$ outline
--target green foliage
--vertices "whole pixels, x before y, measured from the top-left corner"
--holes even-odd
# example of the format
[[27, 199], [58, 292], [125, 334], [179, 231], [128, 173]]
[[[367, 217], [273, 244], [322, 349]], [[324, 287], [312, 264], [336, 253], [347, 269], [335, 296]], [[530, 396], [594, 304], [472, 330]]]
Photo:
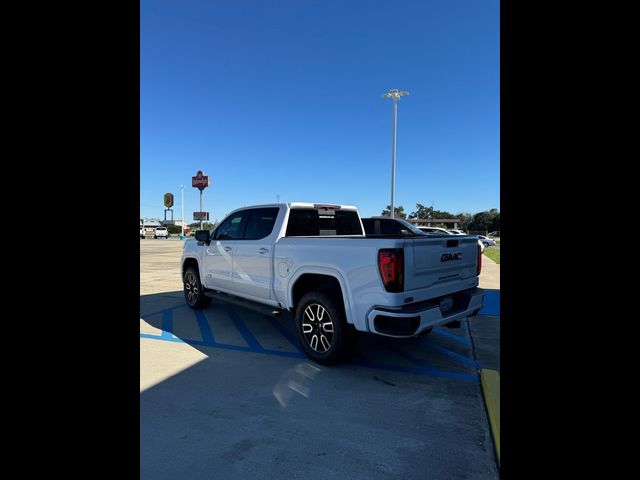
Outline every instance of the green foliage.
[[[474, 214], [464, 212], [457, 214], [453, 214], [447, 211], [436, 210], [417, 202], [415, 211], [411, 212], [408, 216], [409, 219], [430, 219], [434, 220], [441, 219], [451, 219], [456, 218], [460, 220], [458, 227], [465, 231], [473, 230], [486, 233], [490, 231], [500, 231], [500, 214], [499, 210], [495, 208]], [[396, 216], [401, 216], [405, 218], [403, 207], [396, 207]], [[389, 215], [390, 209], [389, 204], [381, 215]], [[451, 225], [446, 225], [445, 228], [452, 228]]]
[[432, 213], [432, 208], [430, 207], [425, 207], [424, 205], [417, 203], [416, 206], [416, 211], [410, 213], [409, 215], [409, 219], [429, 219]]
[[[200, 222], [198, 221], [199, 222], [194, 222], [189, 224], [190, 229], [191, 231], [200, 230]], [[214, 224], [206, 221], [204, 221], [203, 224], [203, 229], [206, 230], [211, 230], [214, 228]]]
[[168, 232], [173, 235], [177, 234], [177, 235], [181, 234], [181, 227], [176, 225], [168, 225], [167, 228]]
[[474, 215], [469, 223], [468, 228], [470, 230], [484, 230], [485, 232], [492, 231], [500, 231], [500, 214], [498, 210], [494, 208], [488, 211], [480, 212]]
[[446, 219], [457, 218], [457, 216], [447, 211], [442, 211], [434, 209], [431, 207], [427, 207], [421, 204], [417, 203], [415, 211], [409, 214], [409, 219]]
[[466, 231], [469, 229], [469, 225], [472, 221], [473, 215], [469, 213], [464, 212], [459, 214], [458, 213], [457, 217], [460, 220], [459, 227], [461, 230]]
[[500, 249], [498, 248], [492, 247], [488, 247], [484, 249], [484, 254], [498, 264], [500, 264]]
[[[490, 224], [489, 231], [500, 231], [500, 213], [496, 212], [493, 216]], [[490, 214], [491, 212], [496, 209], [491, 209]]]
[[[407, 215], [404, 211], [404, 210], [403, 206], [394, 206], [394, 216], [397, 218], [401, 218], [406, 219]], [[387, 205], [385, 209], [382, 211], [381, 215], [384, 216], [390, 216], [391, 209], [390, 205]]]

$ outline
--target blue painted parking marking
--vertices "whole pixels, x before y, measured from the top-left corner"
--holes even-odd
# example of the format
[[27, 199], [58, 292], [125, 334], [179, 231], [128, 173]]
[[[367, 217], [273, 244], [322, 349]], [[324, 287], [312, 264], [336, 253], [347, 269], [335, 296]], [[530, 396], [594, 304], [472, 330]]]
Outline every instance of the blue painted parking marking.
[[225, 311], [229, 316], [247, 344], [253, 351], [260, 352], [264, 352], [264, 349], [242, 320], [231, 306], [227, 304], [225, 307]]
[[477, 374], [472, 375], [455, 372], [448, 372], [431, 367], [426, 366], [413, 368], [379, 364], [368, 360], [356, 359], [349, 362], [349, 364], [382, 370], [406, 373], [423, 376], [433, 376], [445, 378], [461, 380], [474, 383], [478, 382], [479, 378]]
[[263, 318], [267, 321], [284, 337], [290, 342], [293, 346], [297, 350], [302, 353], [302, 350], [299, 344], [297, 339], [284, 327], [275, 319], [266, 315], [263, 315]]
[[201, 310], [195, 310], [194, 312], [197, 319], [204, 345], [215, 345], [216, 343], [213, 334], [210, 327], [204, 314]]
[[480, 368], [479, 364], [474, 360], [470, 358], [464, 356], [460, 354], [447, 349], [437, 344], [431, 340], [427, 338], [425, 341], [426, 346], [436, 351], [457, 361], [469, 366], [477, 369]]
[[[398, 355], [410, 361], [419, 366], [419, 371], [423, 372], [423, 374], [448, 378], [455, 378], [473, 382], [477, 381], [477, 375], [472, 375], [455, 372], [447, 372], [433, 367], [425, 361], [414, 356], [396, 347], [388, 346], [388, 348]], [[459, 356], [466, 360], [470, 360], [465, 357]], [[449, 354], [454, 352], [447, 351]], [[406, 369], [410, 371], [414, 369]]]
[[447, 328], [439, 327], [433, 328], [433, 333], [453, 340], [467, 346], [471, 346], [471, 343], [469, 339], [452, 333], [447, 330]]
[[500, 316], [500, 290], [484, 289], [485, 293], [484, 301], [485, 307], [478, 313], [481, 315], [491, 315]]
[[[202, 340], [195, 340], [178, 338], [173, 333], [174, 328], [173, 311], [179, 308], [187, 308], [183, 305], [170, 307], [160, 311], [153, 312], [152, 315], [162, 314], [162, 331], [161, 335], [145, 333], [140, 333], [140, 338], [187, 344], [194, 347], [206, 347], [250, 353], [256, 353], [290, 358], [303, 359], [307, 358], [302, 351], [295, 336], [280, 322], [274, 318], [264, 315], [263, 319], [271, 324], [276, 332], [284, 337], [296, 348], [297, 352], [290, 352], [268, 349], [261, 345], [233, 306], [229, 304], [219, 305], [229, 317], [248, 346], [242, 346], [217, 342], [203, 312], [199, 310], [190, 310], [196, 318], [201, 335]], [[479, 381], [478, 373], [480, 366], [475, 360], [442, 345], [430, 338], [424, 341], [419, 345], [445, 356], [456, 364], [472, 369], [472, 373], [462, 373], [458, 371], [450, 371], [435, 367], [428, 362], [394, 345], [384, 345], [390, 350], [401, 358], [408, 361], [415, 366], [390, 365], [379, 361], [372, 361], [366, 358], [359, 352], [355, 354], [349, 364], [370, 368], [428, 376], [433, 376], [472, 382]], [[468, 338], [453, 334], [441, 328], [437, 328], [432, 331], [442, 337], [454, 340], [459, 344], [470, 347], [471, 343]]]
[[172, 310], [167, 310], [163, 312], [162, 335], [161, 334], [162, 339], [170, 339], [174, 338], [173, 333]]

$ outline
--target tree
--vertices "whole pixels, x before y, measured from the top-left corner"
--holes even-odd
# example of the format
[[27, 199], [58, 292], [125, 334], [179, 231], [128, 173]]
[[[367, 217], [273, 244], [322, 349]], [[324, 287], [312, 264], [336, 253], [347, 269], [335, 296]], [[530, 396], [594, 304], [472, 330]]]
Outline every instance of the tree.
[[[200, 222], [189, 223], [190, 230], [193, 231], [200, 230]], [[210, 223], [211, 222], [204, 221], [203, 224], [203, 229], [206, 230], [211, 230], [214, 228], [214, 224]]]
[[457, 215], [454, 217], [459, 219], [459, 228], [464, 231], [468, 230], [473, 217], [473, 215], [469, 213], [463, 212]]
[[456, 216], [447, 211], [445, 211], [433, 210], [432, 214], [432, 218], [439, 219], [447, 219], [456, 218]]
[[[394, 207], [394, 216], [397, 218], [401, 218], [406, 219], [407, 215], [404, 211], [404, 210], [403, 206]], [[382, 211], [381, 215], [384, 216], [390, 216], [391, 209], [390, 205], [387, 205], [385, 209]]]
[[424, 205], [417, 203], [416, 206], [416, 211], [410, 213], [409, 218], [412, 219], [429, 219], [432, 215], [433, 209], [430, 207], [425, 207]]
[[[489, 231], [500, 231], [500, 214], [498, 211], [493, 217], [491, 220], [489, 227]], [[496, 209], [491, 209], [494, 210]]]
[[486, 211], [480, 212], [474, 215], [469, 225], [469, 230], [483, 230], [487, 231], [491, 223], [491, 215]]
[[447, 219], [456, 218], [458, 217], [447, 211], [442, 211], [436, 210], [431, 207], [427, 207], [422, 204], [417, 203], [415, 211], [410, 213], [409, 216], [410, 219]]

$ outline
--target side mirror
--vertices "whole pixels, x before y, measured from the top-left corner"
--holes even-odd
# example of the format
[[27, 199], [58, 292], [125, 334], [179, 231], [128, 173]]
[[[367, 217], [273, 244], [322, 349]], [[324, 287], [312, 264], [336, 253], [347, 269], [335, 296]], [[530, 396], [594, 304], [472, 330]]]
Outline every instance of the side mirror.
[[202, 242], [207, 244], [208, 246], [209, 244], [211, 239], [209, 230], [197, 230], [195, 233], [195, 238], [198, 242]]

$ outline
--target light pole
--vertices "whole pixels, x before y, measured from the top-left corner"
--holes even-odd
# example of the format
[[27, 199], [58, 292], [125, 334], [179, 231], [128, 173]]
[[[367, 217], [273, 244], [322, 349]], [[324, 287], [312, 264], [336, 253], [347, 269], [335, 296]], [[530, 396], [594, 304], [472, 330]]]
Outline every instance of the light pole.
[[397, 118], [397, 103], [400, 97], [409, 95], [409, 91], [400, 91], [397, 89], [392, 89], [387, 93], [383, 94], [383, 98], [393, 98], [393, 132], [392, 155], [392, 167], [391, 190], [391, 205], [390, 203], [391, 218], [395, 217], [394, 203], [395, 191], [395, 178], [396, 156], [396, 140]]
[[184, 238], [184, 185], [180, 185], [181, 193], [181, 237]]

